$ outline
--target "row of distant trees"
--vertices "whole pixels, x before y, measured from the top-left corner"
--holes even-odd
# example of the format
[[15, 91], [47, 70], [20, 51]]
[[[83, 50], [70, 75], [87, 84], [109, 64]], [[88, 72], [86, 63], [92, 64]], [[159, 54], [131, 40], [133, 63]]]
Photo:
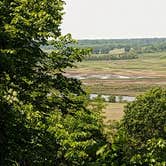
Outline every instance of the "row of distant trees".
[[[125, 49], [126, 52], [129, 52], [130, 50], [134, 50], [136, 54], [145, 53], [149, 53], [166, 51], [166, 38], [153, 38], [151, 39], [125, 39], [103, 40], [79, 40], [77, 45], [74, 44], [74, 46], [82, 48], [91, 48], [93, 54], [109, 54], [110, 51], [116, 49]], [[48, 45], [42, 45], [41, 47], [42, 49], [47, 51], [52, 50], [55, 48], [53, 47], [55, 46], [51, 45], [51, 40]]]
[[115, 48], [125, 48], [126, 50], [130, 49], [134, 49], [136, 52], [137, 53], [148, 53], [159, 52], [166, 51], [166, 42], [165, 44], [161, 44], [151, 45], [140, 47], [142, 46], [129, 47], [128, 45], [127, 47], [121, 46], [120, 45], [116, 47], [110, 46], [96, 46], [98, 47], [93, 46], [89, 46], [87, 47], [91, 47], [93, 51], [94, 54], [108, 54], [110, 50], [111, 50]]
[[165, 51], [166, 49], [166, 38], [153, 38], [149, 39], [120, 39], [100, 40], [81, 40], [78, 42], [78, 46], [81, 47], [86, 48], [84, 47], [89, 47], [93, 49], [93, 53], [96, 54], [107, 54], [112, 50], [116, 48], [125, 48], [126, 51], [130, 51], [128, 50], [133, 49], [137, 52], [135, 53], [149, 53], [154, 52]]
[[92, 61], [90, 60], [94, 61], [109, 60], [120, 60], [133, 59], [137, 59], [138, 57], [138, 55], [136, 53], [132, 52], [129, 52], [125, 53], [116, 55], [118, 54], [97, 54], [87, 55], [85, 56], [85, 60]]

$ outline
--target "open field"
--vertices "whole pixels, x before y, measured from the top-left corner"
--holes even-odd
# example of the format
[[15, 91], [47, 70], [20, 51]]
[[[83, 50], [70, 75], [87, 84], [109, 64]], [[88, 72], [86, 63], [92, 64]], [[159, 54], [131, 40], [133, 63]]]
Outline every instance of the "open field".
[[85, 86], [89, 89], [91, 93], [106, 94], [122, 95], [135, 96], [142, 93], [151, 88], [157, 86], [166, 87], [166, 52], [159, 52], [157, 53], [152, 53], [140, 54], [138, 59], [126, 60], [99, 61], [85, 61], [76, 64], [78, 68], [74, 68], [67, 71], [68, 76], [73, 77], [79, 76]]
[[122, 120], [122, 118], [124, 114], [123, 109], [124, 111], [124, 107], [126, 104], [124, 103], [107, 103], [105, 109], [103, 110], [104, 120], [105, 123], [110, 120], [112, 121], [116, 120], [114, 121], [119, 121], [121, 118]]

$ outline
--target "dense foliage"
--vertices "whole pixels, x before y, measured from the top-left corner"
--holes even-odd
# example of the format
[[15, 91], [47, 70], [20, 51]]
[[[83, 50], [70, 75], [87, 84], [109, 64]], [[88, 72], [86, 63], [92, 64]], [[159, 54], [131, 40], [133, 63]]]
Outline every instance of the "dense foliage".
[[[19, 165], [23, 166], [32, 165], [86, 165], [90, 162], [95, 162], [97, 157], [96, 153], [106, 142], [102, 132], [102, 123], [99, 115], [100, 107], [96, 105], [89, 105], [86, 94], [81, 86], [81, 82], [75, 79], [70, 78], [66, 78], [63, 74], [64, 69], [68, 67], [73, 67], [75, 61], [81, 61], [82, 57], [90, 52], [88, 50], [71, 47], [75, 41], [71, 39], [71, 35], [61, 36], [59, 25], [61, 24], [64, 2], [61, 0], [51, 0], [47, 1], [35, 0], [2, 0], [0, 3], [0, 68], [0, 156], [0, 165]], [[55, 49], [49, 53], [44, 52], [40, 47], [41, 44], [46, 45], [49, 38], [52, 38], [52, 44]]]
[[124, 150], [124, 159], [128, 160], [128, 165], [165, 165], [166, 163], [166, 121], [165, 122], [166, 116], [166, 89], [154, 88], [148, 92], [143, 95], [137, 97], [137, 100], [131, 103], [126, 106], [125, 113], [121, 126], [121, 132], [123, 132], [123, 138], [125, 135], [125, 143], [123, 148]]
[[148, 92], [142, 96], [137, 97], [137, 100], [133, 102], [128, 104], [125, 110], [125, 114], [123, 122], [127, 132], [132, 138], [138, 139], [142, 142], [146, 142], [149, 138], [150, 139], [154, 137], [157, 138], [166, 138], [166, 120], [165, 122], [166, 116], [166, 90], [158, 88], [155, 88]]

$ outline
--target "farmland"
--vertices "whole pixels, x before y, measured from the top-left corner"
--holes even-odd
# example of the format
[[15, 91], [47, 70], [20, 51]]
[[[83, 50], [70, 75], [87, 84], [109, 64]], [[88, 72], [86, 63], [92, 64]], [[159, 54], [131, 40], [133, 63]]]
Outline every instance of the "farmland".
[[145, 53], [139, 55], [138, 59], [122, 60], [99, 61], [84, 61], [75, 65], [78, 67], [68, 70], [67, 70], [66, 74], [71, 77], [77, 77], [81, 79], [84, 85], [91, 93], [104, 94], [123, 95], [132, 96], [136, 96], [143, 93], [150, 88], [158, 86], [162, 87], [166, 87], [166, 52], [158, 52], [156, 53]]
[[123, 111], [124, 107], [126, 104], [124, 103], [106, 103], [105, 109], [103, 110], [104, 122], [106, 122], [106, 123], [111, 120], [112, 121], [118, 121], [122, 118], [124, 113]]
[[[66, 75], [71, 77], [75, 77], [79, 79], [83, 82], [84, 87], [91, 93], [97, 94], [114, 95], [136, 96], [142, 94], [153, 87], [166, 87], [166, 52], [159, 52], [155, 53], [148, 53], [140, 54], [137, 59], [124, 60], [94, 61], [85, 61], [76, 64], [77, 67], [66, 71]], [[113, 120], [120, 120], [123, 116], [124, 103], [107, 103], [103, 113], [105, 117], [104, 121]]]

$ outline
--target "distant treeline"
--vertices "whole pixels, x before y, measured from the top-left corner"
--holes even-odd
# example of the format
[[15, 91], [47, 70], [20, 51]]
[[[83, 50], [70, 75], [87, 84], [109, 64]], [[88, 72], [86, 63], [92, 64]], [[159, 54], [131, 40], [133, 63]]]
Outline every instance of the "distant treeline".
[[135, 53], [150, 53], [154, 52], [165, 51], [166, 49], [166, 38], [144, 38], [140, 39], [106, 39], [88, 40], [79, 40], [78, 43], [78, 47], [85, 48], [89, 47], [92, 48], [93, 52], [93, 54], [107, 54], [112, 50], [116, 48], [123, 48], [127, 51], [131, 50], [129, 49], [133, 49], [137, 52]]
[[[125, 49], [126, 52], [128, 52], [133, 49], [136, 54], [143, 53], [150, 53], [157, 52], [166, 51], [166, 38], [142, 38], [140, 39], [106, 39], [82, 40], [78, 40], [78, 44], [73, 46], [83, 48], [92, 48], [92, 53], [95, 54], [109, 54], [110, 51], [116, 49], [121, 49], [121, 48]], [[50, 44], [49, 43], [51, 43], [51, 41], [50, 40], [48, 45], [41, 46], [42, 49], [46, 51], [49, 51], [54, 49], [54, 47]]]
[[121, 55], [117, 55], [105, 54], [94, 54], [85, 56], [85, 60], [95, 61], [108, 60], [120, 60], [133, 59], [137, 59], [138, 57], [138, 55], [133, 53], [128, 52], [130, 53], [125, 53]]

